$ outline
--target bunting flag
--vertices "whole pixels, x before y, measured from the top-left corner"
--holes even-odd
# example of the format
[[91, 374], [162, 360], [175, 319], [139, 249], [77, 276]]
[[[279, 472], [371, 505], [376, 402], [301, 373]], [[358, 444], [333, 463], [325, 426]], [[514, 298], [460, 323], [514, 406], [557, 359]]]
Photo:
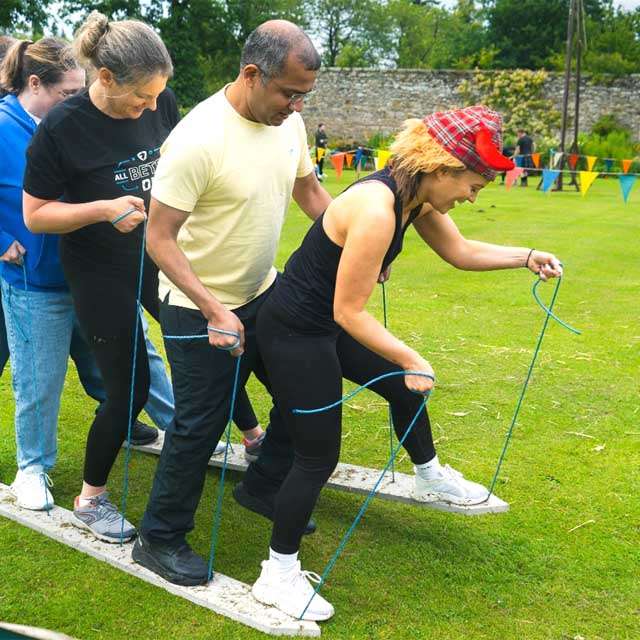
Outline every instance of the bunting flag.
[[506, 190], [509, 190], [523, 172], [523, 167], [515, 167], [509, 171], [505, 175], [505, 186]]
[[605, 169], [606, 172], [611, 172], [613, 165], [613, 159], [604, 159]]
[[598, 175], [598, 172], [586, 171], [579, 171], [580, 181], [580, 191], [583, 197], [587, 192], [594, 181]]
[[543, 169], [542, 175], [543, 179], [542, 184], [542, 188], [544, 192], [548, 192], [551, 187], [555, 181], [560, 172], [557, 170], [547, 169]]
[[319, 147], [316, 150], [317, 158], [318, 160], [322, 160], [325, 155], [327, 149]]
[[624, 159], [621, 161], [622, 167], [622, 172], [626, 174], [629, 170], [633, 161], [630, 159]]
[[575, 170], [579, 156], [578, 154], [573, 153], [568, 155], [568, 161], [569, 167], [573, 170]]
[[553, 167], [559, 167], [561, 163], [564, 153], [562, 152], [555, 152], [553, 158]]
[[539, 168], [540, 164], [540, 153], [531, 153], [531, 158], [535, 168]]
[[374, 165], [374, 170], [377, 171], [380, 169], [379, 165], [380, 161], [378, 157], [374, 157], [373, 159]]
[[352, 163], [354, 156], [354, 154], [352, 153], [346, 153], [345, 156], [347, 166], [349, 169], [352, 165]]
[[376, 166], [377, 170], [383, 169], [386, 165], [389, 159], [392, 155], [390, 151], [379, 149], [378, 152], [378, 162]]
[[365, 161], [364, 156], [362, 149], [357, 149], [355, 155], [354, 167], [357, 171], [359, 167], [360, 164], [364, 170], [364, 165]]
[[632, 188], [636, 180], [636, 175], [620, 175], [619, 180], [624, 202], [626, 203]]
[[523, 163], [523, 157], [521, 156], [515, 156], [515, 163], [517, 167], [522, 167]]
[[587, 164], [588, 171], [591, 172], [594, 166], [597, 159], [597, 157], [595, 156], [586, 156]]
[[339, 180], [341, 178], [344, 164], [345, 157], [345, 153], [337, 153], [339, 154], [334, 154], [330, 156], [330, 160], [336, 172], [336, 176]]

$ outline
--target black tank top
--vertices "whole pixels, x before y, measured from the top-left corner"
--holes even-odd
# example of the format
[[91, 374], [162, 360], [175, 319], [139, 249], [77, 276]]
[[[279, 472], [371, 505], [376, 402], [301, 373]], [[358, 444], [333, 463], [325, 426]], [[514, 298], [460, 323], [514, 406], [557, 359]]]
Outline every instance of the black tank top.
[[[269, 306], [284, 322], [307, 333], [324, 333], [338, 328], [333, 318], [333, 304], [338, 266], [343, 248], [332, 242], [325, 232], [322, 224], [324, 213], [316, 219], [303, 240], [302, 244], [291, 256], [287, 262], [283, 273], [269, 299]], [[394, 194], [394, 208], [396, 223], [394, 234], [389, 247], [383, 259], [382, 270], [386, 269], [401, 251], [405, 232], [420, 212], [421, 205], [412, 210], [405, 226], [402, 226], [402, 203], [397, 191], [397, 185], [388, 167], [359, 180], [349, 187], [368, 181], [383, 182]]]

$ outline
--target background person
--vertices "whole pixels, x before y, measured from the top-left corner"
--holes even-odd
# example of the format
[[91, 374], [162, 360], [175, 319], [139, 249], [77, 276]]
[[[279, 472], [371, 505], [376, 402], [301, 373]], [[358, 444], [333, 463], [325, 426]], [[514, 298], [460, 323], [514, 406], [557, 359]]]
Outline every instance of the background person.
[[[315, 133], [316, 159], [316, 171], [318, 179], [322, 181], [325, 177], [323, 171], [326, 152], [328, 144], [328, 137], [326, 133], [324, 124], [320, 123]], [[317, 149], [324, 149], [324, 153], [320, 154]]]
[[[300, 114], [305, 96], [314, 86], [321, 59], [307, 35], [294, 24], [281, 20], [266, 22], [250, 34], [244, 46], [237, 79], [193, 109], [174, 130], [163, 147], [154, 185], [148, 232], [148, 249], [160, 268], [161, 325], [165, 335], [209, 334], [209, 340], [166, 340], [166, 349], [171, 368], [176, 400], [176, 421], [167, 434], [141, 529], [132, 552], [132, 559], [172, 582], [189, 586], [207, 582], [207, 563], [189, 547], [185, 536], [194, 528], [194, 516], [203, 488], [211, 449], [223, 433], [227, 421], [237, 356], [242, 355], [239, 383], [241, 388], [252, 371], [267, 386], [268, 382], [255, 341], [255, 318], [277, 278], [273, 265], [283, 221], [292, 195], [305, 213], [315, 219], [331, 200], [317, 181], [309, 155], [305, 128]], [[268, 429], [261, 455], [245, 477], [246, 488], [233, 494], [242, 505], [272, 519], [274, 489], [268, 480], [279, 482], [291, 466], [292, 443], [282, 428], [276, 440]], [[276, 408], [271, 411], [271, 425], [281, 419]], [[237, 339], [212, 329], [238, 333]], [[230, 353], [221, 349], [236, 346]]]
[[[106, 391], [106, 399], [92, 423], [87, 440], [82, 491], [74, 503], [73, 523], [87, 529], [102, 541], [119, 542], [121, 537], [121, 516], [106, 494], [106, 480], [128, 431], [134, 333], [138, 309], [136, 300], [142, 236], [141, 232], [160, 146], [179, 119], [174, 95], [164, 88], [173, 68], [166, 48], [153, 29], [138, 21], [109, 22], [101, 13], [93, 12], [81, 27], [73, 44], [79, 59], [95, 68], [95, 78], [90, 87], [55, 107], [37, 129], [28, 152], [24, 186], [24, 215], [30, 231], [61, 234], [60, 255], [65, 277], [70, 289], [79, 323], [92, 348]], [[141, 331], [137, 346], [132, 420], [136, 420], [147, 400], [150, 376], [148, 358]], [[141, 303], [154, 318], [158, 318], [157, 269], [145, 253]], [[125, 541], [135, 536], [135, 528], [126, 521], [122, 532]], [[132, 212], [122, 219], [123, 212]]]
[[528, 187], [528, 171], [535, 166], [532, 159], [531, 154], [535, 152], [535, 144], [533, 140], [524, 129], [518, 129], [517, 136], [516, 146], [514, 154], [516, 158], [520, 158], [519, 166], [523, 167], [523, 171], [521, 175], [521, 187]]
[[[396, 435], [401, 440], [423, 400], [417, 395], [431, 390], [432, 380], [413, 373], [434, 374], [431, 366], [421, 355], [397, 338], [365, 309], [377, 281], [401, 251], [405, 231], [411, 224], [432, 251], [457, 268], [477, 271], [526, 267], [545, 278], [560, 275], [559, 262], [550, 254], [517, 247], [506, 247], [464, 239], [447, 213], [459, 202], [474, 202], [480, 190], [501, 171], [514, 165], [499, 152], [502, 142], [501, 117], [482, 106], [428, 115], [424, 120], [409, 120], [394, 142], [391, 165], [364, 178], [337, 197], [311, 227], [298, 250], [289, 259], [275, 289], [259, 312], [257, 328], [258, 344], [267, 369], [276, 403], [294, 443], [295, 460], [277, 495], [269, 555], [251, 592], [262, 603], [274, 605], [295, 618], [301, 616], [314, 590], [300, 569], [299, 551], [303, 528], [314, 507], [320, 492], [338, 463], [341, 443], [341, 406], [326, 412], [304, 415], [293, 414], [293, 408], [313, 408], [331, 404], [342, 395], [342, 377], [359, 385], [389, 372], [405, 372], [379, 381], [369, 388], [390, 403]], [[403, 444], [415, 466], [414, 500], [421, 501], [444, 501], [464, 505], [484, 500], [489, 492], [482, 485], [466, 480], [460, 472], [438, 462], [427, 413], [423, 410]], [[332, 616], [335, 610], [322, 596], [315, 595], [304, 615], [305, 619], [324, 620]]]

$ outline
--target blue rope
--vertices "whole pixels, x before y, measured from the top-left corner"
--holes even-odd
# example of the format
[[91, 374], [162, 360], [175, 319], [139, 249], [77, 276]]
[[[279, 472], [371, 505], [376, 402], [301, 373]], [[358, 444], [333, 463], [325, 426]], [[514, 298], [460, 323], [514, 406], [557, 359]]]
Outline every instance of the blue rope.
[[[320, 591], [337, 560], [343, 551], [368, 507], [385, 475], [414, 426], [421, 413], [425, 408], [430, 396], [429, 392], [424, 394], [424, 398], [419, 408], [396, 447], [392, 452], [390, 457], [374, 486], [368, 494], [353, 522], [343, 537], [336, 551], [326, 566], [316, 587], [313, 594], [298, 619], [302, 619], [316, 594]], [[378, 377], [361, 386], [354, 392], [343, 397], [343, 401], [359, 393], [379, 379], [401, 375], [413, 374], [423, 376], [435, 381], [433, 376], [420, 372], [395, 371]], [[336, 403], [316, 410], [305, 412], [314, 413], [332, 408]]]
[[[552, 312], [561, 282], [562, 277], [559, 277], [548, 309], [537, 297], [537, 288], [542, 280], [538, 279], [532, 289], [533, 296], [546, 313], [542, 329], [539, 336], [531, 363], [504, 443], [487, 497], [481, 501], [466, 506], [474, 506], [485, 503], [492, 495], [515, 425], [522, 403], [542, 342], [550, 318], [556, 320], [563, 326], [575, 333], [580, 333], [556, 317]], [[420, 413], [426, 406], [429, 397], [428, 393], [418, 412], [414, 417], [398, 444], [373, 488], [369, 493], [352, 524], [341, 541], [336, 551], [324, 569], [319, 582], [301, 614], [299, 620], [303, 617], [315, 596], [324, 584], [328, 575], [338, 559], [376, 492], [386, 472], [391, 465], [404, 441], [413, 427]], [[294, 409], [293, 413], [304, 414], [315, 413], [328, 410], [346, 401], [364, 389], [381, 379], [393, 375], [405, 375], [412, 372], [392, 372], [373, 379], [358, 388], [335, 403], [316, 409]]]
[[[45, 440], [45, 431], [41, 419], [40, 411], [39, 392], [36, 365], [35, 342], [33, 338], [33, 314], [29, 292], [26, 267], [26, 256], [23, 256], [22, 263], [22, 267], [27, 313], [28, 334], [26, 334], [15, 318], [15, 314], [12, 313], [14, 319], [14, 323], [18, 326], [26, 342], [31, 344], [32, 359], [31, 359], [34, 393], [36, 400], [35, 404], [36, 422], [37, 427], [41, 430], [41, 462], [43, 476], [46, 475], [44, 463], [44, 458], [46, 445]], [[47, 499], [47, 480], [43, 477], [43, 487], [47, 514], [49, 517], [52, 507]]]
[[[129, 467], [131, 447], [131, 437], [133, 418], [133, 401], [134, 397], [139, 329], [141, 322], [139, 315], [142, 311], [141, 298], [142, 285], [144, 269], [144, 261], [146, 238], [147, 220], [145, 216], [143, 223], [143, 230], [140, 255], [135, 313], [135, 319], [134, 340], [132, 360], [128, 426], [125, 453], [125, 458], [123, 488], [123, 492], [121, 506], [121, 520], [120, 543], [122, 546], [128, 492], [129, 474]], [[121, 219], [134, 211], [127, 210], [118, 218]]]
[[228, 452], [230, 448], [230, 440], [231, 426], [234, 413], [241, 361], [242, 355], [236, 359], [236, 363], [229, 417], [226, 429], [226, 444], [216, 504], [215, 514], [212, 529], [210, 547], [210, 553], [208, 569], [208, 580], [211, 581], [214, 575], [214, 563], [218, 532], [221, 519], [225, 477], [227, 466]]
[[[226, 346], [217, 346], [216, 348], [225, 351], [232, 351], [236, 349], [240, 346], [240, 336], [238, 332], [221, 329], [208, 325], [206, 330], [209, 332], [213, 332], [229, 336], [235, 337], [236, 341], [232, 345]], [[174, 340], [209, 339], [208, 332], [207, 334], [185, 335], [163, 335], [163, 339]]]
[[468, 506], [475, 506], [487, 502], [493, 494], [500, 470], [506, 454], [516, 423], [538, 354], [539, 354], [544, 336], [551, 317], [555, 320], [562, 326], [576, 334], [580, 335], [581, 332], [571, 327], [566, 323], [561, 320], [552, 312], [558, 293], [560, 285], [562, 281], [562, 277], [558, 277], [549, 307], [546, 307], [540, 300], [537, 295], [537, 288], [543, 280], [539, 279], [535, 282], [532, 288], [532, 293], [536, 301], [545, 312], [545, 317], [534, 351], [515, 409], [492, 480], [489, 489], [487, 497], [483, 500]]
[[[389, 451], [391, 456], [393, 450], [393, 420], [390, 402], [388, 405], [389, 439]], [[381, 282], [382, 292], [383, 313], [384, 327], [388, 329], [386, 294], [385, 281]], [[393, 460], [392, 462], [391, 468], [392, 482], [395, 482], [395, 462]]]

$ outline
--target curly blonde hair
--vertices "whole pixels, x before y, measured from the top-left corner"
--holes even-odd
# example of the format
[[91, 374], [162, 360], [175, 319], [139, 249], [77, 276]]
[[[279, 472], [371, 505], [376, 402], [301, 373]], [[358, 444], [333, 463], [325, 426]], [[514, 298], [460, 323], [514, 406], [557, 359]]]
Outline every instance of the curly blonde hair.
[[389, 163], [391, 168], [391, 174], [397, 183], [398, 191], [403, 203], [407, 204], [415, 197], [422, 177], [439, 169], [445, 169], [453, 171], [462, 171], [466, 169], [465, 165], [447, 151], [429, 134], [423, 120], [414, 118], [404, 121], [402, 129], [396, 137], [390, 148], [393, 156]]

